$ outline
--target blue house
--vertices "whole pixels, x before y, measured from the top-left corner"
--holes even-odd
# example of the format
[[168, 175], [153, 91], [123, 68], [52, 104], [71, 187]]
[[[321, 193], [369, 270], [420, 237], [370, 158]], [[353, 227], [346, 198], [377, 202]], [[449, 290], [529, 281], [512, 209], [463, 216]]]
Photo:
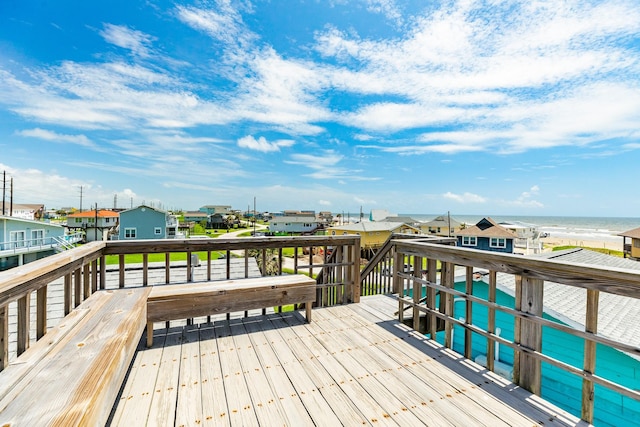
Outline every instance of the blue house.
[[176, 217], [165, 211], [159, 210], [142, 204], [141, 206], [120, 212], [120, 217], [119, 232], [118, 236], [120, 240], [161, 239], [168, 239], [177, 237], [178, 222]]
[[0, 271], [28, 263], [53, 254], [58, 250], [68, 247], [73, 243], [68, 240], [63, 226], [45, 222], [8, 216], [0, 216]]
[[461, 230], [455, 233], [458, 246], [467, 247], [475, 249], [507, 253], [513, 253], [514, 241], [517, 237], [517, 235], [496, 223], [495, 221], [488, 217], [482, 219], [475, 225]]
[[[640, 300], [604, 293], [600, 293], [598, 334], [635, 346], [640, 348]], [[546, 281], [544, 285], [544, 318], [583, 329], [585, 320], [586, 290]], [[547, 363], [542, 363], [542, 397], [575, 415], [580, 416], [582, 379]], [[594, 424], [598, 426], [612, 426], [631, 425], [640, 419], [640, 402], [597, 385], [595, 393], [595, 415]], [[629, 354], [598, 344], [596, 352], [596, 374], [632, 389], [637, 389], [640, 382], [640, 357], [635, 354]], [[580, 369], [584, 361], [584, 339], [551, 328], [544, 328], [542, 346], [545, 353], [568, 364]], [[596, 265], [628, 269], [640, 270], [640, 263], [579, 248], [540, 254], [536, 258], [554, 259], [586, 265]], [[498, 304], [515, 308], [515, 282], [513, 274], [497, 273], [497, 298]], [[509, 347], [496, 345], [496, 373], [512, 380], [514, 353]], [[514, 317], [504, 312], [496, 312], [497, 335], [512, 341], [514, 334]], [[474, 333], [472, 345], [472, 357], [480, 366], [486, 363], [487, 340]], [[477, 272], [472, 294], [485, 300], [488, 295], [488, 277], [481, 272]], [[488, 308], [474, 303], [472, 313], [473, 323], [482, 328], [487, 328]], [[464, 350], [464, 329], [456, 324], [453, 331], [453, 349], [461, 354]], [[465, 304], [460, 300], [454, 300], [454, 316], [462, 320], [465, 316]], [[456, 277], [455, 289], [464, 292], [465, 288], [464, 276]], [[444, 332], [438, 332], [438, 342], [444, 343]]]

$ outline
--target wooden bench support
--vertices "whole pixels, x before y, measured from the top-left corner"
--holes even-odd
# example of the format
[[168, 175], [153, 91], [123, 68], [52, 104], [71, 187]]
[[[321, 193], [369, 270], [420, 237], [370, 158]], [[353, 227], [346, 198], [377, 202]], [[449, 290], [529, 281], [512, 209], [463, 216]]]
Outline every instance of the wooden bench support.
[[137, 288], [111, 291], [100, 291], [93, 294], [57, 326], [51, 330], [0, 373], [0, 425], [18, 426], [45, 425], [77, 426], [82, 425], [105, 425], [134, 355], [146, 322], [146, 300], [151, 288]]
[[157, 322], [182, 319], [263, 308], [290, 304], [305, 303], [307, 321], [311, 322], [311, 307], [316, 298], [316, 281], [304, 275], [283, 275], [266, 277], [187, 284], [157, 285], [153, 287], [147, 301], [147, 346], [153, 346], [153, 323]]

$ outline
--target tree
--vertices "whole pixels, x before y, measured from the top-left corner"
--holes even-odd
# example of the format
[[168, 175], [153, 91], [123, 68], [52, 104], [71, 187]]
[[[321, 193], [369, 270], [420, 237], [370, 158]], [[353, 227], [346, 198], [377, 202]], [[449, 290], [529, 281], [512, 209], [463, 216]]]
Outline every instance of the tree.
[[[279, 274], [278, 252], [277, 249], [272, 248], [270, 249], [265, 249], [265, 254], [263, 259], [263, 250], [259, 249], [250, 249], [248, 252], [249, 256], [255, 258], [258, 266], [263, 274], [267, 276], [274, 276]], [[263, 267], [263, 260], [264, 262], [265, 265]]]

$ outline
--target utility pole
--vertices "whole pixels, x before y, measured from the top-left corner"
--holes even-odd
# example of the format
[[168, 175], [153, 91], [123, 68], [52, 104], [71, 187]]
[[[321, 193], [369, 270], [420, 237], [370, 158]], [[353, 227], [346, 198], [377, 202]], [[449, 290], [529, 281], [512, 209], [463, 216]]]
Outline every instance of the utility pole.
[[3, 185], [2, 204], [2, 216], [6, 215], [5, 214], [5, 202], [6, 184], [6, 171], [3, 171]]
[[83, 186], [80, 186], [80, 202], [79, 211], [82, 212], [83, 193]]
[[94, 227], [94, 235], [95, 239], [93, 240], [97, 241], [98, 233], [98, 206], [96, 201], [95, 206], [95, 210]]
[[255, 238], [256, 234], [256, 198], [254, 195], [254, 201], [253, 218], [253, 235]]
[[10, 205], [9, 216], [12, 216], [13, 212], [13, 177], [11, 177], [10, 186]]

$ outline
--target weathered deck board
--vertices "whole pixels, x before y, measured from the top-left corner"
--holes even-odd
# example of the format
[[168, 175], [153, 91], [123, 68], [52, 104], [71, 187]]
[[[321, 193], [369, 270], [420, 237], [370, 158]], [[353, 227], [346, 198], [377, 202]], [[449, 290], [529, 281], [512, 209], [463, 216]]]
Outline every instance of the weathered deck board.
[[[315, 310], [313, 323], [307, 325], [301, 313], [274, 314], [229, 320], [216, 320], [212, 323], [170, 329], [163, 348], [160, 329], [155, 331], [158, 344], [139, 353], [163, 351], [160, 363], [144, 363], [159, 356], [141, 358], [130, 374], [114, 413], [112, 425], [130, 425], [129, 411], [139, 407], [141, 412], [150, 416], [147, 425], [293, 425], [297, 426], [374, 425], [507, 425], [530, 426], [538, 425], [575, 426], [583, 423], [540, 399], [442, 348], [389, 317], [398, 306], [383, 297], [367, 297], [362, 303]], [[153, 380], [155, 384], [150, 406], [144, 393]], [[187, 371], [198, 370], [197, 376]]]

